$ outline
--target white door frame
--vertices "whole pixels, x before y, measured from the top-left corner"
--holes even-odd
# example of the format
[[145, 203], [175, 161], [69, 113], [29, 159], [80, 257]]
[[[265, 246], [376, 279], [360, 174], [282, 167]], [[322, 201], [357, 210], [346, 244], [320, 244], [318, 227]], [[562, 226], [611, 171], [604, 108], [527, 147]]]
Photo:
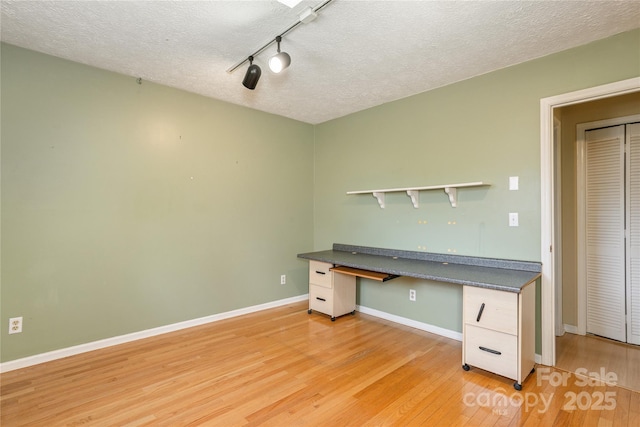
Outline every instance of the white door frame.
[[561, 203], [562, 197], [561, 190], [562, 186], [561, 181], [561, 145], [561, 121], [554, 117], [554, 165], [555, 192], [554, 199], [555, 206], [554, 213], [554, 217], [555, 231], [554, 235], [555, 241], [554, 245], [556, 254], [554, 267], [555, 297], [555, 332], [556, 336], [560, 336], [564, 335], [565, 331], [563, 320], [562, 293], [563, 286], [562, 275], [562, 207]]
[[586, 131], [593, 129], [627, 124], [640, 121], [640, 115], [628, 116], [585, 123], [581, 123], [576, 126], [577, 152], [577, 220], [577, 309], [577, 332], [580, 336], [586, 334], [587, 313], [586, 308], [587, 303], [586, 282], [586, 239], [585, 232], [586, 204], [585, 197], [586, 175], [585, 154], [586, 146], [585, 139]]
[[553, 248], [555, 233], [554, 214], [555, 210], [554, 191], [554, 153], [553, 144], [554, 122], [553, 112], [555, 108], [640, 91], [640, 77], [626, 80], [568, 93], [540, 99], [540, 136], [541, 170], [541, 258], [542, 265], [541, 292], [541, 335], [542, 340], [541, 357], [541, 363], [550, 366], [554, 366], [556, 361], [555, 336], [555, 255]]

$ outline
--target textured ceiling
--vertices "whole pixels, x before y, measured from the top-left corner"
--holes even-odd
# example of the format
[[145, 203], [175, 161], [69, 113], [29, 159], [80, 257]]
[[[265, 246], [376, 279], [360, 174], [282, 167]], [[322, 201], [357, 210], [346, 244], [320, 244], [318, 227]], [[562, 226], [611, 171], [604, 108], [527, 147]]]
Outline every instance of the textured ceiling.
[[254, 62], [262, 67], [262, 76], [254, 92], [241, 85], [247, 65], [230, 74], [227, 70], [296, 22], [302, 9], [322, 4], [322, 0], [304, 2], [292, 9], [274, 0], [246, 1], [7, 1], [1, 0], [1, 40], [8, 43], [252, 108], [315, 124], [418, 93], [640, 27], [640, 1], [379, 1], [335, 0], [320, 11], [315, 21], [301, 25], [284, 37], [281, 48], [292, 56], [292, 65], [279, 75], [271, 74], [266, 64], [275, 46], [258, 55]]

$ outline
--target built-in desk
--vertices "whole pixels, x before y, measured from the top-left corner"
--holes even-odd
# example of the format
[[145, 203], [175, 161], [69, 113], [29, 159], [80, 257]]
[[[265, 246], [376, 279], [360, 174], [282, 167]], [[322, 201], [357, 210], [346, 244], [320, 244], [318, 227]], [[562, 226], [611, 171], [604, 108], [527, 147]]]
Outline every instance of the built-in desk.
[[535, 262], [428, 253], [340, 244], [334, 244], [332, 250], [298, 254], [299, 258], [310, 260], [310, 293], [309, 313], [315, 310], [331, 315], [332, 320], [341, 315], [355, 312], [355, 275], [375, 280], [387, 281], [399, 276], [405, 276], [454, 284], [463, 285], [463, 369], [468, 370], [473, 365], [516, 380], [514, 387], [520, 391], [522, 382], [534, 367], [535, 345], [535, 282], [541, 275], [541, 263]]

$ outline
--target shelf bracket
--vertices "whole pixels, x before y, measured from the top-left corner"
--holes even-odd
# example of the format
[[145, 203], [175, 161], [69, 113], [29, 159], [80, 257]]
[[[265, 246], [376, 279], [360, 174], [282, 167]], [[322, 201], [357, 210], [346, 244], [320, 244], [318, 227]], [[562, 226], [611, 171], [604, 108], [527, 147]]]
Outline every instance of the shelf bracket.
[[377, 199], [378, 203], [383, 210], [385, 206], [385, 193], [383, 192], [373, 192], [372, 195]]
[[448, 195], [450, 203], [452, 207], [453, 208], [457, 207], [457, 188], [453, 187], [445, 187], [444, 190], [447, 195]]
[[408, 190], [406, 191], [407, 195], [411, 198], [412, 205], [413, 203], [414, 208], [418, 208], [419, 206], [419, 191], [415, 190]]
[[490, 184], [481, 181], [479, 182], [471, 182], [432, 186], [415, 187], [399, 188], [392, 188], [375, 190], [357, 191], [349, 191], [345, 194], [370, 194], [377, 199], [380, 208], [385, 208], [385, 193], [394, 192], [405, 192], [410, 199], [415, 209], [419, 207], [419, 192], [425, 190], [444, 190], [449, 199], [450, 204], [453, 208], [457, 207], [457, 189], [460, 188], [474, 187], [489, 186]]

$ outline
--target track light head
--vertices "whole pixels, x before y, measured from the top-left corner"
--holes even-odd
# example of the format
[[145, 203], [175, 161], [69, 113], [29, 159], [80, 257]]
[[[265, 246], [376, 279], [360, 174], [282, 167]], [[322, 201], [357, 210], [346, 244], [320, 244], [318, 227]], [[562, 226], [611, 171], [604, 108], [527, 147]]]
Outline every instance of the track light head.
[[291, 59], [289, 55], [285, 52], [280, 52], [280, 43], [282, 39], [280, 35], [276, 37], [277, 47], [277, 54], [273, 56], [269, 59], [269, 67], [273, 73], [279, 73], [290, 65]]
[[251, 90], [254, 90], [258, 82], [261, 75], [261, 70], [259, 66], [253, 63], [253, 56], [249, 56], [250, 65], [248, 68], [242, 83], [245, 87]]
[[269, 63], [269, 67], [273, 73], [279, 73], [290, 65], [291, 59], [289, 55], [285, 52], [280, 52], [270, 58]]

